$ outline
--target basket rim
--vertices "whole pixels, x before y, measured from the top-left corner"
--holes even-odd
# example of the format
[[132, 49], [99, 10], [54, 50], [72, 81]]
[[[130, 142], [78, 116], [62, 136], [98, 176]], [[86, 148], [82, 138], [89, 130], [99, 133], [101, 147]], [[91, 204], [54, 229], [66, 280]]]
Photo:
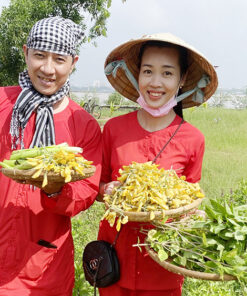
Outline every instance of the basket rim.
[[[205, 198], [199, 198], [189, 204], [175, 209], [160, 211], [154, 211], [155, 218], [151, 220], [150, 215], [151, 211], [149, 212], [131, 212], [123, 211], [119, 209], [123, 215], [128, 216], [128, 220], [130, 221], [145, 222], [163, 219], [165, 217], [177, 217], [188, 212], [189, 211], [199, 206]], [[105, 202], [106, 208], [109, 208], [109, 204]]]
[[[34, 181], [42, 181], [44, 176], [44, 172], [43, 172], [36, 178], [32, 178], [32, 176], [36, 171], [36, 169], [21, 170], [17, 169], [1, 168], [1, 172], [6, 176], [14, 180], [28, 180], [32, 179]], [[72, 172], [71, 175], [72, 179], [71, 182], [87, 178], [91, 176], [95, 173], [96, 169], [96, 167], [92, 165], [90, 168], [84, 168], [83, 172], [86, 174], [83, 176], [76, 172]], [[47, 175], [48, 180], [51, 180], [55, 182], [60, 182], [64, 180], [64, 176], [63, 178], [59, 173], [55, 173], [50, 171]]]
[[218, 281], [231, 281], [236, 280], [238, 279], [234, 276], [227, 274], [222, 275], [224, 276], [219, 275], [219, 274], [202, 272], [190, 270], [183, 267], [177, 266], [169, 262], [169, 259], [164, 261], [161, 261], [158, 256], [156, 252], [151, 249], [147, 244], [145, 248], [151, 258], [160, 265], [164, 268], [171, 272], [182, 275], [182, 276], [189, 277], [197, 279], [205, 280]]

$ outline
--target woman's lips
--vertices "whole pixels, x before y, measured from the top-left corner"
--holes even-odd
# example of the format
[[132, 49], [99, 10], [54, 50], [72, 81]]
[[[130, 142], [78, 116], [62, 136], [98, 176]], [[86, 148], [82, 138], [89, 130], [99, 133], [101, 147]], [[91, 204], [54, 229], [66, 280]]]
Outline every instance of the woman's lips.
[[148, 96], [149, 94], [150, 99], [155, 100], [157, 100], [161, 98], [165, 93], [163, 92], [152, 91], [148, 91]]

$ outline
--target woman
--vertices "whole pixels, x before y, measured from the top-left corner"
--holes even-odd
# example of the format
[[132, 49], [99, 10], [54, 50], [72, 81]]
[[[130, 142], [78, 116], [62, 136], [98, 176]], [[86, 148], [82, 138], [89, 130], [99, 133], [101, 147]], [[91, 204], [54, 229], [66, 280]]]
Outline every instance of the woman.
[[[217, 87], [217, 77], [213, 66], [197, 51], [185, 42], [170, 34], [157, 34], [147, 36], [122, 44], [110, 53], [106, 61], [105, 73], [113, 87], [124, 96], [136, 102], [141, 106], [140, 110], [111, 119], [106, 123], [103, 133], [103, 164], [100, 190], [101, 194], [111, 193], [113, 187], [120, 185], [117, 180], [119, 169], [124, 165], [128, 165], [133, 161], [141, 163], [153, 160], [170, 138], [174, 136], [155, 162], [166, 169], [174, 168], [178, 175], [185, 175], [188, 182], [198, 182], [201, 177], [201, 170], [204, 151], [204, 137], [200, 131], [188, 123], [182, 120], [182, 108], [197, 106], [204, 102], [213, 94]], [[166, 271], [150, 258], [143, 248], [141, 253], [138, 248], [131, 247], [137, 242], [137, 238], [144, 242], [144, 235], [139, 231], [141, 227], [150, 228], [142, 223], [130, 222], [123, 226], [116, 243], [116, 250], [119, 258], [121, 275], [120, 279], [117, 283], [105, 288], [100, 288], [100, 295], [104, 296], [108, 295], [175, 296], [181, 295], [183, 280], [182, 276]], [[108, 221], [101, 221], [98, 238], [112, 243], [116, 236], [116, 229], [110, 227]]]

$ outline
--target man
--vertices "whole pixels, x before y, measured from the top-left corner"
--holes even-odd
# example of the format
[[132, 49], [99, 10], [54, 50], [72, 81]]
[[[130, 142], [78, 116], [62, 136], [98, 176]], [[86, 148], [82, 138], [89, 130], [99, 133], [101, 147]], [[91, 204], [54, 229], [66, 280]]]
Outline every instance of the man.
[[72, 183], [49, 183], [44, 189], [40, 190], [41, 184], [35, 183], [35, 187], [25, 184], [18, 183], [0, 174], [0, 296], [24, 296], [28, 295], [37, 296], [71, 296], [74, 282], [73, 243], [71, 232], [71, 217], [88, 208], [94, 201], [97, 194], [101, 168], [101, 134], [99, 126], [96, 120], [68, 97], [69, 89], [69, 77], [78, 59], [76, 52], [76, 47], [79, 43], [83, 34], [79, 26], [70, 20], [59, 17], [51, 17], [38, 21], [31, 30], [27, 42], [23, 47], [27, 68], [19, 77], [20, 86], [0, 87], [0, 160], [8, 159], [13, 149], [18, 149], [39, 146], [46, 146], [66, 142], [71, 146], [78, 146], [83, 148], [83, 156], [88, 160], [92, 160], [97, 172], [90, 178]]

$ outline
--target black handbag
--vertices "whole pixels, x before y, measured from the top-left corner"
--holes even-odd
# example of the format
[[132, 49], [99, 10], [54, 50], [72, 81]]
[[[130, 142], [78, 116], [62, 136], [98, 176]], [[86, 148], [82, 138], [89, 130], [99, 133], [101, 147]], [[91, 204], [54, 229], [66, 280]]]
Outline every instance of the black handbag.
[[[96, 294], [96, 287], [105, 287], [113, 284], [119, 280], [120, 276], [120, 270], [119, 263], [116, 252], [114, 247], [117, 237], [112, 245], [109, 242], [102, 240], [93, 241], [87, 244], [84, 250], [83, 255], [83, 267], [85, 275], [85, 279], [95, 288], [95, 296]], [[118, 232], [117, 236], [120, 234]]]

